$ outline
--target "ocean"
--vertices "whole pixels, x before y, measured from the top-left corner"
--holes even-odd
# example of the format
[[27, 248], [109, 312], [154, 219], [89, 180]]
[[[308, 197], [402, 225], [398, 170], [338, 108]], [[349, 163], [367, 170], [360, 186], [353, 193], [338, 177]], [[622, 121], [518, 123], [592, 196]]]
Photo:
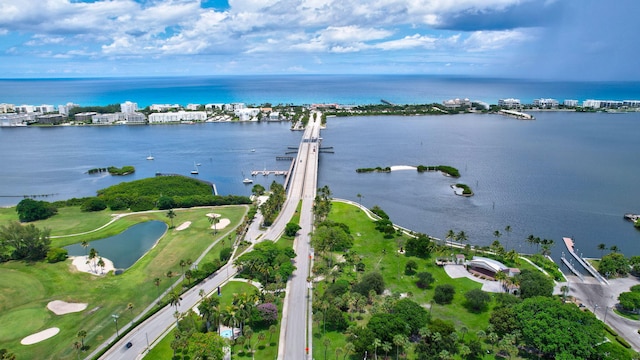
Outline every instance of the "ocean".
[[536, 98], [575, 99], [582, 101], [588, 99], [613, 100], [640, 99], [640, 82], [558, 82], [491, 78], [414, 75], [293, 75], [289, 76], [234, 76], [200, 77], [131, 78], [59, 79], [0, 79], [0, 103], [41, 105], [48, 104], [55, 106], [72, 102], [83, 106], [117, 104], [127, 101], [136, 102], [141, 107], [157, 104], [222, 103], [241, 102], [258, 105], [266, 103], [299, 105], [317, 103], [362, 104], [378, 104], [381, 99], [400, 104], [420, 104], [438, 102], [454, 98], [467, 98], [494, 104], [501, 98], [518, 98], [524, 103], [531, 103]]
[[[329, 118], [327, 129], [322, 131], [323, 146], [333, 146], [336, 153], [321, 153], [318, 186], [328, 185], [336, 197], [359, 201], [369, 207], [377, 205], [385, 210], [397, 224], [441, 238], [450, 229], [468, 233], [472, 244], [490, 245], [495, 229], [504, 233], [500, 240], [509, 247], [525, 252], [534, 251], [523, 241], [529, 234], [555, 240], [554, 258], [561, 256], [563, 236], [573, 236], [583, 256], [601, 256], [596, 244], [616, 245], [627, 255], [640, 255], [640, 232], [622, 218], [625, 212], [640, 212], [640, 195], [635, 190], [640, 173], [637, 157], [637, 135], [640, 131], [640, 113], [612, 114], [598, 113], [538, 112], [534, 121], [521, 121], [502, 116], [473, 114], [442, 116]], [[290, 162], [275, 159], [300, 142], [300, 133], [289, 130], [289, 123], [206, 123], [190, 125], [18, 128], [0, 128], [0, 153], [3, 159], [0, 174], [0, 196], [0, 205], [16, 204], [24, 194], [49, 194], [44, 201], [95, 195], [95, 191], [116, 183], [152, 176], [157, 172], [188, 174], [200, 162], [198, 177], [215, 183], [220, 194], [249, 195], [251, 186], [241, 182], [253, 170], [287, 170]], [[247, 103], [378, 103], [380, 99], [401, 103], [440, 101], [452, 97], [466, 97], [493, 102], [499, 97], [518, 97], [526, 102], [527, 97], [640, 99], [640, 86], [620, 82], [603, 86], [572, 83], [542, 83], [427, 77], [305, 77], [226, 78], [219, 86], [209, 86], [214, 78], [180, 79], [2, 80], [0, 102], [29, 103], [65, 103], [108, 104], [130, 100], [146, 106], [151, 103], [226, 102], [239, 101]], [[456, 180], [434, 173], [402, 171], [385, 174], [356, 174], [355, 169], [368, 166], [417, 165], [454, 165], [463, 176]], [[124, 177], [85, 174], [88, 168], [133, 165], [137, 173]], [[469, 185], [476, 194], [470, 198], [456, 197], [449, 186], [456, 181]], [[254, 181], [268, 187], [272, 181], [282, 181], [282, 176], [255, 176]], [[512, 230], [509, 234], [503, 230], [508, 224]], [[156, 160], [145, 160], [150, 153]], [[14, 91], [5, 89], [10, 82]]]

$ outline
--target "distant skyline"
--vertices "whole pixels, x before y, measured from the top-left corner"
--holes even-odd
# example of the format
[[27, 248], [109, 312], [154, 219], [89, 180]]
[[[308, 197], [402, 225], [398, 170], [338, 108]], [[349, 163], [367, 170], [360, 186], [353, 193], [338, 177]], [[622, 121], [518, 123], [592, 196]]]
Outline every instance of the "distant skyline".
[[232, 0], [2, 0], [0, 6], [0, 78], [45, 78], [275, 74], [422, 74], [562, 80], [640, 81], [640, 69], [637, 65], [640, 3], [634, 0], [589, 0], [573, 1], [549, 0]]

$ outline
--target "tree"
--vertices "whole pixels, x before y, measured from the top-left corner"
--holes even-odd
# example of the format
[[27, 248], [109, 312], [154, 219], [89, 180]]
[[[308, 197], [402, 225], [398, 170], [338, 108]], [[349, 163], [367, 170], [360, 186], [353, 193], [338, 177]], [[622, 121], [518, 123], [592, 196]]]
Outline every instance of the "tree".
[[486, 309], [488, 304], [491, 299], [490, 295], [483, 291], [479, 289], [472, 289], [465, 293], [465, 296], [467, 304], [471, 309], [472, 311], [476, 312], [480, 312]]
[[624, 310], [632, 312], [637, 312], [638, 309], [640, 309], [640, 292], [634, 291], [629, 292], [624, 292], [619, 295], [618, 299], [620, 304]]
[[157, 295], [159, 295], [159, 286], [161, 281], [160, 278], [156, 277], [153, 281], [153, 282], [157, 289]]
[[411, 275], [415, 274], [416, 269], [418, 268], [418, 264], [413, 260], [408, 260], [405, 266], [405, 274], [407, 275]]
[[[456, 234], [453, 229], [449, 229], [446, 234], [445, 236], [445, 240], [452, 241], [455, 239], [456, 235]], [[442, 245], [446, 245], [446, 242], [445, 244]]]
[[418, 287], [422, 289], [427, 288], [431, 286], [435, 280], [435, 279], [431, 273], [427, 272], [421, 272], [416, 275], [418, 279], [417, 283], [416, 283]]
[[101, 198], [96, 197], [92, 197], [88, 199], [81, 205], [81, 211], [88, 212], [101, 211], [107, 208], [107, 203]]
[[629, 261], [623, 254], [613, 252], [602, 257], [598, 267], [598, 271], [606, 277], [610, 277], [625, 276], [629, 273], [630, 268]]
[[274, 325], [270, 325], [268, 330], [269, 332], [269, 342], [271, 345], [271, 341], [273, 334], [275, 334], [277, 331], [277, 327]]
[[89, 255], [88, 254], [88, 250], [87, 249], [89, 245], [89, 242], [85, 240], [84, 239], [81, 243], [81, 245], [85, 250], [85, 256]]
[[174, 228], [174, 225], [173, 220], [177, 215], [174, 211], [173, 209], [169, 209], [166, 214], [166, 215], [170, 220], [170, 228]]
[[252, 194], [255, 196], [260, 196], [264, 194], [266, 189], [262, 185], [258, 184], [255, 184], [252, 188]]
[[29, 198], [25, 198], [18, 203], [16, 207], [16, 211], [18, 215], [20, 222], [30, 222], [38, 220], [43, 220], [49, 218], [57, 213], [57, 208], [53, 204], [43, 201], [37, 201]]
[[539, 296], [544, 296], [548, 297], [552, 296], [554, 284], [550, 278], [536, 270], [524, 269], [516, 278], [520, 285], [520, 295], [522, 299], [524, 299]]
[[414, 237], [410, 237], [406, 242], [405, 246], [406, 254], [409, 256], [414, 256], [422, 258], [427, 258], [432, 250], [433, 246], [431, 239], [427, 236], [423, 234], [418, 234], [420, 235]]
[[398, 334], [393, 337], [393, 342], [396, 347], [396, 360], [398, 359], [398, 357], [399, 349], [403, 347], [407, 344], [408, 340], [408, 338], [406, 336]]
[[565, 359], [571, 358], [588, 359], [596, 352], [595, 345], [602, 341], [604, 334], [602, 323], [589, 312], [584, 312], [572, 304], [564, 304], [556, 299], [538, 297], [526, 299], [521, 303], [513, 306], [518, 329], [521, 333], [521, 339], [526, 345], [538, 350], [543, 354]]
[[196, 332], [188, 338], [188, 351], [192, 359], [221, 360], [224, 358], [223, 348], [226, 346], [226, 341], [216, 333], [204, 333]]
[[214, 235], [217, 234], [217, 227], [216, 227], [220, 220], [219, 216], [215, 215], [213, 215], [209, 217], [209, 220], [212, 225], [212, 227], [214, 231]]
[[429, 318], [429, 314], [422, 306], [410, 299], [405, 298], [396, 302], [392, 309], [392, 313], [402, 321], [409, 329], [409, 333], [408, 335], [417, 334], [421, 328], [427, 325]]
[[327, 358], [327, 351], [328, 347], [331, 345], [331, 340], [329, 338], [325, 337], [323, 340], [323, 344], [325, 348], [324, 355], [324, 359], [326, 360]]
[[378, 360], [377, 359], [377, 350], [382, 344], [381, 340], [377, 338], [375, 338], [373, 342], [374, 352], [374, 359]]
[[49, 236], [50, 230], [46, 228], [41, 230], [32, 224], [24, 226], [17, 222], [11, 222], [5, 226], [0, 226], [0, 260], [4, 260], [5, 253], [10, 253], [9, 259], [35, 261], [40, 260], [45, 258], [49, 250], [51, 241]]
[[344, 355], [343, 360], [346, 360], [346, 357], [350, 355], [354, 350], [355, 348], [353, 343], [349, 342], [348, 342], [344, 345], [343, 350], [344, 348]]
[[382, 276], [379, 272], [372, 272], [364, 275], [362, 281], [354, 286], [353, 291], [359, 293], [364, 296], [368, 296], [370, 290], [374, 290], [377, 294], [381, 294], [384, 290], [385, 286], [384, 280]]
[[608, 249], [613, 253], [617, 253], [619, 251], [619, 247], [617, 245], [613, 245]]
[[84, 330], [80, 330], [77, 335], [80, 339], [81, 337], [81, 349], [83, 350], [85, 349], [84, 340], [86, 337], [87, 336], [87, 332]]
[[604, 255], [604, 251], [608, 249], [607, 248], [605, 244], [603, 243], [601, 243], [597, 245], [597, 249], [601, 251], [601, 259]]
[[296, 235], [297, 231], [301, 229], [301, 227], [296, 223], [295, 223], [289, 222], [291, 223], [287, 223], [285, 229], [285, 235], [291, 237], [297, 236]]
[[434, 298], [435, 302], [441, 305], [451, 303], [453, 299], [455, 292], [455, 288], [450, 284], [442, 284], [444, 285], [439, 285], [435, 287]]

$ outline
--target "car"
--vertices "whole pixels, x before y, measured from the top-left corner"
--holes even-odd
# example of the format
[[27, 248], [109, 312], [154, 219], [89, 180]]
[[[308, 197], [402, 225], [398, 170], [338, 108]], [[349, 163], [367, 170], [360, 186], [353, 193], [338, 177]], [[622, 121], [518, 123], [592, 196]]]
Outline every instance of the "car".
[[131, 348], [133, 344], [131, 343], [133, 342], [127, 342], [125, 346], [127, 349]]

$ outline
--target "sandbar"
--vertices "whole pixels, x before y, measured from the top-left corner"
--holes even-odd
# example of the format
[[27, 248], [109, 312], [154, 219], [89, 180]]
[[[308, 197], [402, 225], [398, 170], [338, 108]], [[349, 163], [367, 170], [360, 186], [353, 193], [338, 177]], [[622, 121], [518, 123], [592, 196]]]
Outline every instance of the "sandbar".
[[401, 165], [397, 165], [395, 166], [391, 166], [390, 169], [392, 171], [412, 170], [417, 170], [417, 167], [413, 166]]
[[88, 256], [77, 256], [72, 258], [72, 265], [74, 265], [78, 271], [89, 273], [95, 275], [105, 275], [110, 271], [115, 270], [115, 268], [112, 261], [106, 258], [102, 257], [102, 258], [106, 266], [102, 267], [97, 265], [99, 258], [96, 258], [89, 261]]
[[60, 329], [56, 327], [53, 327], [28, 336], [22, 339], [21, 342], [22, 345], [31, 345], [42, 341], [52, 337], [59, 333]]
[[48, 303], [47, 306], [48, 309], [57, 315], [62, 315], [70, 313], [78, 312], [82, 311], [87, 308], [88, 304], [86, 303], [70, 303], [63, 301], [59, 300], [55, 300]]

